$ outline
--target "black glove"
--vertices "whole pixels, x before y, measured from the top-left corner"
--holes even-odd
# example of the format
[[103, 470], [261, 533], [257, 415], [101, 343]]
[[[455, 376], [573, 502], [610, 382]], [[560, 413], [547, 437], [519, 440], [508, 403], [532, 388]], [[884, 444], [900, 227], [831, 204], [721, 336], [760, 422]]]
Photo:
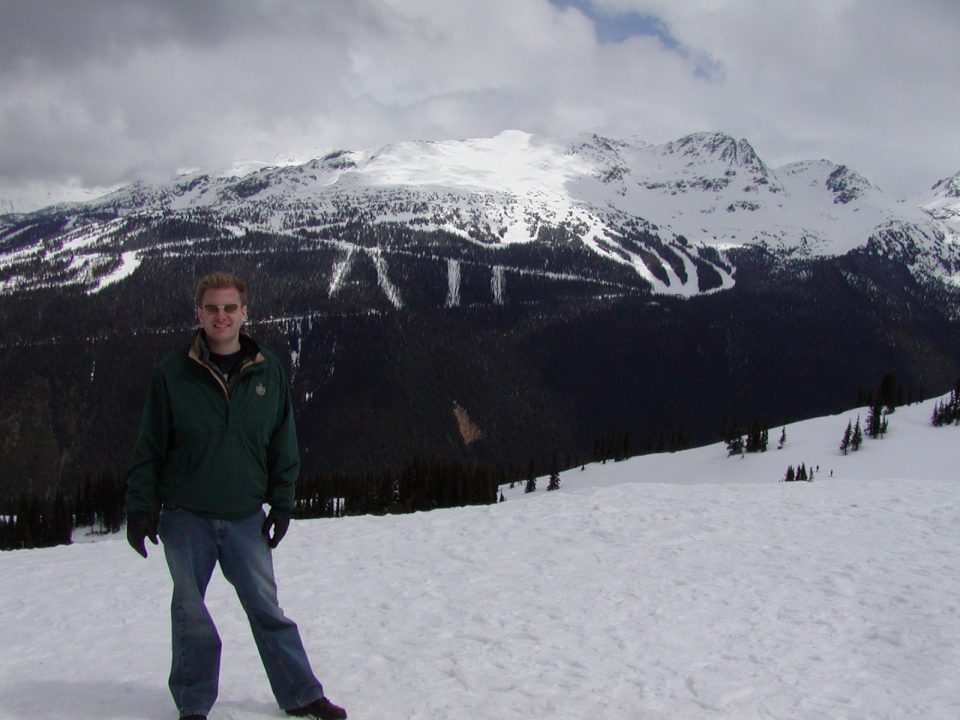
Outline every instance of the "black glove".
[[155, 546], [158, 544], [158, 517], [155, 513], [150, 515], [140, 514], [133, 514], [128, 516], [127, 523], [127, 538], [128, 542], [133, 549], [144, 558], [148, 557], [144, 541], [147, 536]]
[[[288, 530], [290, 522], [290, 517], [273, 509], [271, 509], [264, 522], [262, 528], [262, 533], [267, 539], [270, 548], [276, 548]], [[272, 527], [273, 534], [271, 538], [270, 531]]]

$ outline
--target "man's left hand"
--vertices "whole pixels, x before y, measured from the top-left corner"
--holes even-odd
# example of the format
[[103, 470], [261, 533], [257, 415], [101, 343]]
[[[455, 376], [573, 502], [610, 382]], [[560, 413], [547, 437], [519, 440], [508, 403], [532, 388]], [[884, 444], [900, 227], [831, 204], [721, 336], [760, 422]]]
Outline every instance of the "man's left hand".
[[270, 548], [276, 548], [288, 530], [290, 522], [290, 518], [271, 509], [264, 522], [262, 529], [262, 533], [267, 539]]

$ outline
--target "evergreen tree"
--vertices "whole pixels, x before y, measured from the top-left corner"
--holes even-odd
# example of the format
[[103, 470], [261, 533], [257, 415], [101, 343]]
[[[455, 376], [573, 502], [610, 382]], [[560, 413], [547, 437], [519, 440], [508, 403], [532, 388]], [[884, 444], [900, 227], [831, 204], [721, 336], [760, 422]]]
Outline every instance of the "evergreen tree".
[[[559, 489], [560, 483], [558, 460], [555, 455], [551, 464], [551, 470], [547, 490], [551, 491]], [[628, 446], [629, 442], [627, 440], [626, 445]]]
[[743, 435], [736, 420], [730, 424], [725, 426], [724, 438], [728, 452], [728, 456], [738, 455], [744, 452], [745, 443]]
[[873, 439], [877, 439], [880, 435], [881, 427], [883, 420], [883, 406], [878, 397], [870, 406], [866, 423], [866, 432], [867, 436]]
[[840, 446], [840, 449], [844, 455], [847, 455], [851, 447], [853, 433], [852, 422], [849, 420], [842, 438]]
[[551, 474], [547, 490], [551, 491], [559, 489], [560, 485], [560, 479], [559, 474], [555, 469]]
[[949, 424], [960, 424], [960, 380], [958, 380], [957, 387], [951, 391], [949, 398], [945, 401], [937, 403], [934, 409], [932, 417], [932, 422], [934, 426], [941, 426]]
[[739, 455], [744, 452], [744, 440], [742, 436], [738, 435], [727, 440], [726, 445], [728, 452], [728, 456]]
[[796, 476], [795, 471], [792, 465], [788, 467], [784, 478], [784, 482], [793, 482], [796, 480]]
[[780, 438], [778, 442], [778, 449], [784, 449], [787, 439], [786, 431], [784, 426], [783, 426]]
[[745, 447], [745, 451], [748, 453], [754, 453], [759, 451], [761, 434], [761, 429], [757, 420], [753, 420], [750, 425], [749, 429], [746, 436]]
[[858, 451], [863, 443], [863, 434], [860, 421], [860, 417], [858, 415], [854, 428], [850, 443], [852, 451]]

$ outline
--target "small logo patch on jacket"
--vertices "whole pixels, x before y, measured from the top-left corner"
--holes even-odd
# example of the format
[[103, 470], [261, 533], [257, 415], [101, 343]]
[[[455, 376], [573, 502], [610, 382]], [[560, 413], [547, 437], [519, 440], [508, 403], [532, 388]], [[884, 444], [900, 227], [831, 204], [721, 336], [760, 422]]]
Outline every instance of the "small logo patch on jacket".
[[258, 383], [258, 384], [255, 389], [256, 393], [261, 397], [265, 395], [267, 391], [265, 386], [261, 383]]

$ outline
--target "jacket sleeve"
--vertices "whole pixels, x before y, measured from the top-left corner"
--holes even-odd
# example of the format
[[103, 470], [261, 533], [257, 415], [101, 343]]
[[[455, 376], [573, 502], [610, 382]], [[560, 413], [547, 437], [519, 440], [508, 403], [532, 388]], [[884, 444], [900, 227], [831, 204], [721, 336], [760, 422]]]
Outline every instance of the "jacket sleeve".
[[127, 485], [125, 507], [127, 514], [150, 514], [158, 509], [158, 486], [166, 461], [172, 430], [172, 419], [168, 391], [164, 376], [159, 368], [155, 368], [150, 380], [138, 437], [126, 478]]
[[277, 420], [268, 448], [268, 486], [267, 501], [273, 510], [288, 516], [292, 514], [295, 502], [295, 487], [300, 467], [300, 460], [293, 408], [288, 381], [278, 363], [278, 369], [282, 394]]

